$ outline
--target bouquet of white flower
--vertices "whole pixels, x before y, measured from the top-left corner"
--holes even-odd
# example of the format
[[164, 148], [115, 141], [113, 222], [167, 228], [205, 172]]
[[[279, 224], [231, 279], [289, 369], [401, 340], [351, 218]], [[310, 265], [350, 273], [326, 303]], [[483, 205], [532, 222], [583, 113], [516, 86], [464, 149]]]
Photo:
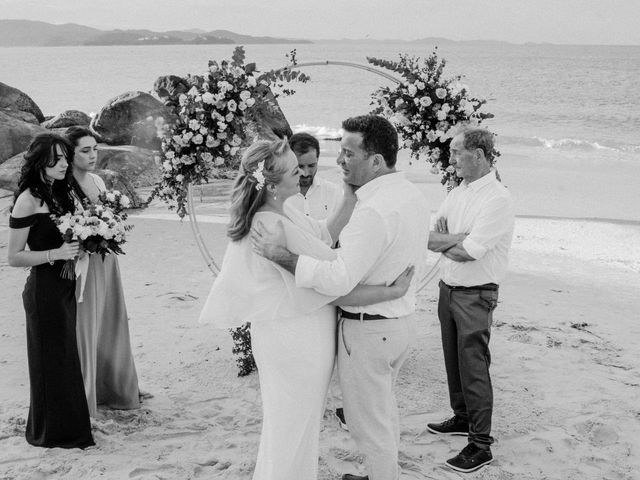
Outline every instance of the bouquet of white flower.
[[101, 192], [98, 198], [100, 203], [104, 207], [109, 208], [114, 214], [119, 216], [122, 221], [127, 220], [127, 214], [123, 211], [131, 206], [131, 202], [128, 196], [117, 190], [109, 190], [111, 191]]
[[[125, 254], [121, 247], [126, 241], [126, 234], [134, 227], [125, 223], [126, 214], [118, 214], [109, 205], [88, 205], [82, 212], [68, 213], [58, 217], [51, 215], [62, 235], [65, 242], [79, 241], [81, 249], [91, 254], [98, 253], [104, 258], [106, 254]], [[74, 260], [67, 260], [61, 274], [63, 278], [74, 279]], [[128, 201], [128, 197], [120, 195], [112, 202], [123, 207]], [[102, 195], [108, 196], [111, 192]]]

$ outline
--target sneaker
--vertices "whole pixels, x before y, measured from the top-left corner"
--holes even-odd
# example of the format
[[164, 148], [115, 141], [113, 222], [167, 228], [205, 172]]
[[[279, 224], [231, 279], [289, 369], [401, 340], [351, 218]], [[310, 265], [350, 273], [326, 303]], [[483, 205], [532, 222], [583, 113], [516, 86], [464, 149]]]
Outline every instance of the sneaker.
[[459, 416], [455, 416], [440, 423], [428, 423], [427, 428], [431, 433], [436, 434], [451, 435], [468, 436], [469, 428], [468, 422]]
[[493, 460], [492, 454], [490, 449], [482, 449], [478, 447], [473, 443], [469, 443], [458, 455], [446, 461], [446, 465], [450, 468], [457, 471], [465, 473], [472, 472], [492, 462]]
[[335, 413], [335, 415], [338, 421], [340, 426], [343, 430], [348, 431], [349, 429], [346, 423], [346, 418], [345, 420], [344, 412], [342, 407], [338, 408], [336, 408]]

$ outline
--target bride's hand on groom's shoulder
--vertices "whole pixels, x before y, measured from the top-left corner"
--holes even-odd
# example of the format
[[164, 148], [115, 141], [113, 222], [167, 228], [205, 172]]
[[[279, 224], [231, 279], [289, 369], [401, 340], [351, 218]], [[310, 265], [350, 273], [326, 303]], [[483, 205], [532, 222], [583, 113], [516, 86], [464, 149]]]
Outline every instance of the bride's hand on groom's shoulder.
[[251, 229], [250, 234], [250, 240], [254, 252], [270, 260], [275, 261], [283, 251], [289, 252], [286, 248], [286, 236], [283, 223], [280, 219], [274, 224], [272, 230], [268, 229], [259, 219]]
[[389, 287], [395, 290], [396, 298], [403, 297], [407, 292], [412, 280], [415, 273], [415, 266], [409, 266], [399, 275]]

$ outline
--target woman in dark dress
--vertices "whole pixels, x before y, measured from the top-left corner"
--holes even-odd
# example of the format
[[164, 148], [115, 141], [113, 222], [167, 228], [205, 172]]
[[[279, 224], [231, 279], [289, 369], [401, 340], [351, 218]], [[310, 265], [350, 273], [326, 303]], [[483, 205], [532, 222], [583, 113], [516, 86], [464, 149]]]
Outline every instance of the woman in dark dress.
[[17, 267], [32, 267], [23, 292], [23, 301], [26, 315], [27, 341], [30, 384], [30, 406], [26, 430], [26, 439], [32, 445], [45, 447], [82, 448], [94, 445], [76, 342], [76, 319], [75, 280], [61, 279], [61, 270], [66, 260], [72, 259], [79, 254], [78, 242], [63, 243], [62, 237], [50, 215], [59, 215], [75, 211], [70, 187], [65, 178], [68, 162], [70, 147], [64, 138], [51, 132], [36, 135], [24, 156], [24, 162], [10, 218], [8, 264]]

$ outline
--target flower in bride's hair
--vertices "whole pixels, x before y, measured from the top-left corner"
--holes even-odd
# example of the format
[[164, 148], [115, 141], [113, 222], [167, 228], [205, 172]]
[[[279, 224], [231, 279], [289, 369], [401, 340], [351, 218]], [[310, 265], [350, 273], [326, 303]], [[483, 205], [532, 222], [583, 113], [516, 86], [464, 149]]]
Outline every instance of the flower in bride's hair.
[[265, 178], [263, 173], [265, 160], [259, 162], [257, 167], [252, 174], [252, 175], [257, 181], [256, 185], [255, 187], [257, 191], [260, 191], [263, 187], [265, 182]]

